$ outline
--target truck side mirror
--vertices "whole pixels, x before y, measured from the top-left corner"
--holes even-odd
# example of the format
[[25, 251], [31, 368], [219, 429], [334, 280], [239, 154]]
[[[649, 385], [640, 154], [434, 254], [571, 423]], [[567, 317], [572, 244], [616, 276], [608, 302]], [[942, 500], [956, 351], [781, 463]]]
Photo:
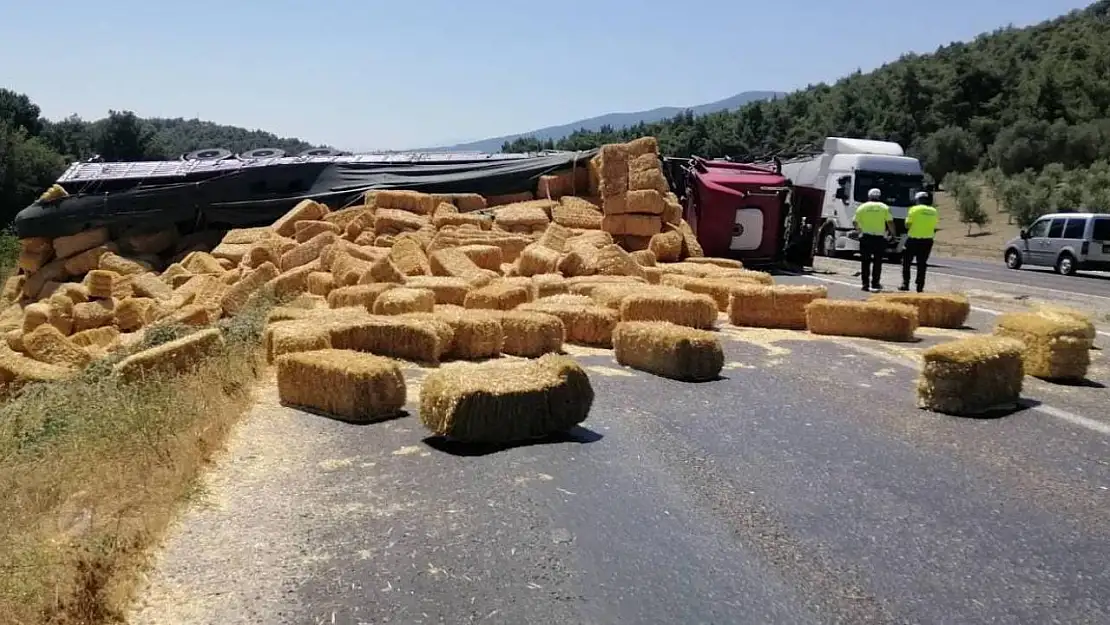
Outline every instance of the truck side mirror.
[[1020, 238], [1024, 240], [1028, 240], [1030, 237], [1028, 230], [1024, 228], [1020, 230]]

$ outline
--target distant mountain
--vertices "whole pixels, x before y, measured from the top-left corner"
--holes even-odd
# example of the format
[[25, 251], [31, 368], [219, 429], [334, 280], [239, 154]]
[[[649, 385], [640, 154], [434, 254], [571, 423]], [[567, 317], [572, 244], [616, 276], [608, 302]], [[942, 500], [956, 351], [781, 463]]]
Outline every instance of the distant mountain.
[[523, 133], [492, 138], [449, 146], [425, 149], [429, 151], [466, 151], [499, 152], [505, 142], [525, 137], [531, 137], [541, 140], [557, 140], [567, 136], [577, 130], [597, 131], [604, 126], [610, 126], [617, 129], [635, 125], [639, 123], [650, 123], [670, 118], [688, 109], [699, 115], [738, 108], [752, 101], [770, 99], [785, 94], [771, 91], [747, 91], [716, 102], [689, 107], [662, 107], [646, 111], [623, 113], [612, 113], [557, 126], [549, 127]]

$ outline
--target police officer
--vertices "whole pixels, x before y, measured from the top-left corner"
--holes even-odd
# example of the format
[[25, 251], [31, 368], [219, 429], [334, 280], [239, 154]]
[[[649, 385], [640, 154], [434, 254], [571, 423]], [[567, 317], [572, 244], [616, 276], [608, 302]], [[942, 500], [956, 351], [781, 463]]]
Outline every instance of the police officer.
[[916, 263], [916, 290], [921, 293], [925, 286], [927, 263], [933, 247], [938, 215], [937, 209], [928, 204], [929, 196], [927, 192], [918, 192], [915, 197], [915, 205], [908, 210], [906, 221], [907, 234], [902, 261], [902, 280], [901, 291], [909, 291], [912, 264]]
[[863, 291], [881, 290], [881, 275], [883, 259], [886, 251], [888, 237], [894, 238], [895, 234], [893, 219], [888, 205], [881, 201], [882, 193], [880, 189], [874, 188], [868, 191], [868, 201], [861, 204], [856, 210], [853, 222], [854, 227], [860, 232], [861, 275]]

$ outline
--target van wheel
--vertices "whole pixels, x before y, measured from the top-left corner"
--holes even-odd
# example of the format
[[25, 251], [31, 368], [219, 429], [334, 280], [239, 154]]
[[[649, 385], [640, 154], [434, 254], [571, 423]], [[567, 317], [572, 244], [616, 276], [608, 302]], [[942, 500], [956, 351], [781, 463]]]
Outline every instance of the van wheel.
[[1057, 272], [1063, 275], [1070, 276], [1075, 275], [1077, 268], [1075, 259], [1069, 253], [1064, 253], [1058, 258], [1055, 268]]
[[1014, 249], [1009, 249], [1005, 255], [1005, 262], [1007, 267], [1015, 270], [1020, 269], [1023, 263], [1020, 253]]

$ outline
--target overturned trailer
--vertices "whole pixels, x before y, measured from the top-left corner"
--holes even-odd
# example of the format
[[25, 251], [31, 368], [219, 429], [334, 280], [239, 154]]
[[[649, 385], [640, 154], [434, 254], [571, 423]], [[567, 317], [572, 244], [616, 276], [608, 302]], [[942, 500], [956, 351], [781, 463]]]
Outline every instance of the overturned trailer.
[[177, 227], [181, 232], [237, 228], [268, 225], [303, 200], [312, 199], [336, 208], [358, 203], [366, 190], [407, 189], [433, 193], [476, 193], [486, 196], [509, 195], [534, 190], [540, 177], [553, 172], [584, 167], [596, 151], [516, 154], [446, 153], [398, 153], [250, 158], [228, 158], [118, 163], [81, 162], [72, 164], [56, 182], [69, 194], [62, 197], [48, 196], [19, 212], [13, 223], [18, 237], [60, 237], [103, 226], [116, 233]]

